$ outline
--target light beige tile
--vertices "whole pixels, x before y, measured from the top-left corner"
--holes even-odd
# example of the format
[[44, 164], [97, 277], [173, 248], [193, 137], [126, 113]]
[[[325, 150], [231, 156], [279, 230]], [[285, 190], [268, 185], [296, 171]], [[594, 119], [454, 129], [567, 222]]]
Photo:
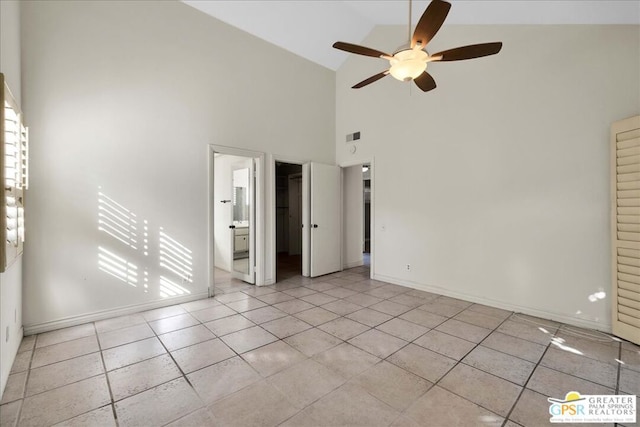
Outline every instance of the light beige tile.
[[34, 349], [37, 336], [38, 335], [32, 335], [28, 336], [24, 336], [19, 347], [18, 352], [19, 353], [27, 351], [31, 351]]
[[525, 427], [534, 427], [546, 425], [550, 425], [549, 418], [550, 420], [549, 408], [550, 404], [547, 400], [548, 396], [543, 395], [533, 391], [525, 389], [515, 406], [509, 418], [513, 421]]
[[412, 341], [426, 333], [429, 329], [420, 325], [399, 318], [395, 318], [378, 326], [375, 328], [384, 332], [407, 341]]
[[220, 295], [215, 296], [215, 299], [225, 304], [241, 300], [248, 299], [251, 297], [245, 293], [241, 292], [230, 292], [232, 293], [227, 293]]
[[427, 391], [433, 384], [386, 361], [382, 361], [351, 380], [350, 382], [362, 388], [375, 397], [379, 399], [397, 410], [403, 411]]
[[610, 388], [615, 388], [617, 379], [617, 366], [591, 359], [581, 355], [575, 354], [569, 351], [565, 351], [555, 348], [549, 348], [541, 360], [540, 364], [547, 367], [603, 385]]
[[207, 298], [198, 300], [187, 303], [179, 305], [188, 312], [198, 311], [212, 307], [221, 305], [222, 303], [213, 298]]
[[268, 304], [275, 304], [295, 299], [290, 295], [286, 294], [282, 292], [275, 292], [265, 295], [257, 296], [258, 299]]
[[194, 372], [186, 376], [187, 377], [203, 401], [207, 404], [212, 403], [222, 398], [246, 387], [262, 379], [248, 364], [239, 357], [235, 357]]
[[34, 352], [30, 350], [23, 352], [17, 353], [10, 371], [11, 374], [23, 372], [29, 369], [29, 367], [33, 353]]
[[358, 322], [342, 317], [318, 326], [318, 329], [320, 329], [343, 340], [347, 340], [360, 334], [371, 328]]
[[323, 292], [330, 289], [336, 288], [335, 284], [331, 284], [326, 282], [315, 282], [303, 285], [307, 288], [314, 290], [318, 292]]
[[219, 339], [214, 339], [177, 350], [171, 352], [176, 362], [185, 373], [191, 372], [235, 356], [235, 353]]
[[292, 314], [314, 308], [314, 305], [299, 299], [291, 300], [275, 304], [272, 306], [288, 314]]
[[506, 417], [520, 394], [522, 387], [516, 385], [510, 382], [466, 365], [462, 364], [457, 364], [437, 385], [448, 390], [468, 400], [492, 411], [503, 417]]
[[319, 293], [313, 292], [315, 293], [305, 296], [301, 297], [300, 299], [311, 304], [318, 306], [332, 302], [337, 300], [337, 298], [327, 295], [323, 293]]
[[197, 325], [195, 326], [175, 331], [161, 335], [158, 337], [169, 351], [171, 351], [209, 340], [215, 338], [215, 335], [203, 325]]
[[295, 334], [311, 328], [312, 326], [292, 316], [288, 316], [261, 324], [260, 326], [279, 338], [282, 339]]
[[158, 335], [190, 327], [199, 324], [199, 321], [188, 313], [170, 317], [154, 321], [149, 323], [151, 327]]
[[149, 322], [186, 313], [186, 310], [178, 305], [164, 307], [152, 310], [141, 313], [145, 319]]
[[165, 353], [166, 351], [158, 339], [154, 337], [110, 349], [103, 351], [103, 356], [105, 365], [108, 371], [145, 360]]
[[495, 331], [486, 338], [482, 343], [483, 346], [527, 360], [536, 364], [542, 356], [546, 348], [544, 345], [539, 344]]
[[435, 383], [451, 369], [456, 364], [455, 360], [449, 358], [421, 347], [414, 344], [410, 344], [390, 356], [387, 360], [392, 363], [404, 369], [430, 381]]
[[338, 315], [334, 313], [324, 309], [320, 307], [317, 307], [312, 309], [301, 312], [294, 314], [294, 316], [314, 326], [317, 326], [339, 317]]
[[435, 300], [418, 307], [418, 309], [449, 318], [455, 316], [465, 309], [461, 307], [452, 306], [447, 304], [440, 303], [436, 300]]
[[535, 366], [535, 364], [482, 346], [478, 346], [468, 355], [463, 359], [463, 363], [492, 374], [520, 385], [524, 385]]
[[298, 410], [275, 388], [264, 381], [260, 381], [233, 394], [211, 405], [210, 410], [221, 425], [242, 427], [261, 426], [276, 426], [295, 414]]
[[223, 305], [214, 306], [204, 309], [191, 312], [190, 314], [201, 322], [205, 323], [237, 314], [235, 311]]
[[202, 407], [202, 403], [194, 391], [183, 377], [163, 384], [115, 403], [119, 426], [140, 426], [163, 425], [178, 419]]
[[264, 377], [267, 377], [302, 361], [306, 359], [306, 356], [287, 344], [280, 340], [275, 342], [251, 351], [242, 354], [242, 358]]
[[95, 335], [95, 329], [93, 323], [85, 324], [44, 333], [37, 335], [36, 348], [48, 346], [74, 340], [81, 338]]
[[373, 296], [381, 299], [385, 299], [393, 297], [399, 294], [396, 290], [387, 288], [385, 285], [378, 287], [369, 291], [365, 292], [365, 294]]
[[19, 413], [22, 404], [22, 400], [18, 400], [8, 404], [0, 405], [0, 426], [5, 427], [15, 427], [17, 424]]
[[376, 304], [382, 301], [382, 299], [371, 296], [365, 294], [359, 293], [345, 298], [345, 301], [351, 302], [363, 307], [368, 307], [374, 304]]
[[434, 386], [423, 396], [419, 399], [409, 408], [405, 411], [404, 415], [423, 425], [446, 426], [484, 426], [497, 427], [501, 426], [503, 419], [499, 416], [477, 405], [438, 386]]
[[95, 323], [95, 327], [98, 334], [126, 328], [147, 322], [141, 314], [133, 314], [97, 321]]
[[481, 304], [474, 304], [467, 309], [473, 311], [480, 313], [498, 318], [502, 320], [506, 319], [511, 316], [513, 312]]
[[563, 398], [568, 391], [578, 391], [582, 394], [597, 395], [614, 394], [614, 390], [582, 379], [574, 376], [550, 369], [543, 366], [538, 366], [527, 383], [527, 388], [550, 397]]
[[380, 358], [385, 358], [405, 346], [407, 342], [380, 331], [373, 329], [355, 337], [348, 341], [351, 344]]
[[277, 337], [258, 326], [249, 328], [226, 335], [220, 338], [223, 341], [237, 353], [243, 353], [265, 345], [278, 340]]
[[301, 298], [312, 295], [317, 294], [317, 292], [308, 288], [302, 287], [299, 288], [291, 289], [283, 291], [283, 292], [296, 298]]
[[116, 422], [114, 416], [112, 405], [108, 405], [86, 413], [54, 425], [54, 427], [83, 427], [87, 426], [104, 427], [116, 427]]
[[321, 307], [341, 316], [345, 316], [356, 311], [360, 310], [362, 307], [356, 304], [349, 302], [345, 300], [338, 300], [324, 305]]
[[72, 358], [99, 351], [98, 341], [95, 335], [91, 336], [36, 349], [33, 356], [31, 367], [31, 369]]
[[393, 297], [389, 299], [389, 301], [407, 306], [411, 308], [415, 308], [426, 303], [430, 301], [413, 295], [402, 294]]
[[153, 330], [145, 323], [136, 325], [98, 334], [98, 336], [102, 350], [114, 347], [152, 337], [155, 335]]
[[620, 374], [620, 383], [619, 387], [621, 391], [627, 393], [636, 395], [640, 395], [640, 373], [629, 369], [622, 367]]
[[345, 317], [371, 327], [374, 327], [393, 318], [393, 316], [368, 308], [365, 308], [349, 314]]
[[324, 351], [337, 345], [343, 341], [323, 331], [314, 328], [289, 337], [283, 341], [295, 348], [302, 353], [310, 357], [322, 351]]
[[216, 422], [212, 414], [205, 408], [200, 409], [195, 411], [166, 425], [166, 427], [195, 427], [216, 426]]
[[440, 332], [436, 330], [431, 330], [413, 342], [415, 344], [456, 360], [460, 360], [476, 346], [476, 344], [451, 335]]
[[355, 347], [348, 343], [344, 343], [328, 350], [317, 354], [312, 358], [347, 379], [352, 377], [366, 370], [380, 361], [381, 359]]
[[501, 324], [503, 320], [498, 318], [467, 309], [453, 317], [454, 319], [468, 323], [477, 326], [493, 330]]
[[491, 330], [459, 321], [454, 319], [450, 319], [437, 327], [436, 330], [453, 335], [471, 342], [479, 343], [487, 336], [491, 333]]
[[23, 404], [20, 420], [20, 425], [33, 426], [52, 425], [109, 404], [111, 401], [105, 375], [100, 375], [26, 398]]
[[244, 329], [254, 326], [256, 325], [246, 318], [238, 314], [213, 321], [204, 324], [208, 329], [212, 331], [215, 335], [220, 336], [224, 335]]
[[400, 318], [420, 325], [428, 328], [432, 328], [436, 327], [446, 321], [447, 317], [432, 313], [419, 309], [414, 309], [399, 316]]
[[0, 403], [2, 405], [21, 399], [25, 393], [25, 388], [27, 377], [27, 372], [23, 372], [14, 374], [8, 376], [7, 382]]
[[[533, 325], [537, 327], [541, 326], [548, 328], [552, 333], [556, 332], [560, 325], [558, 322], [552, 320], [531, 316], [521, 313], [514, 313], [508, 320], [526, 324]], [[574, 327], [570, 327], [576, 329], [581, 329]]]
[[545, 345], [545, 346], [550, 342], [554, 332], [554, 328], [551, 328], [543, 326], [536, 326], [533, 324], [518, 322], [511, 320], [507, 320], [497, 328], [498, 332], [540, 344]]
[[387, 300], [370, 306], [371, 309], [385, 313], [394, 316], [398, 316], [411, 310], [412, 308], [405, 305], [396, 303], [389, 300]]
[[177, 378], [182, 375], [170, 356], [165, 354], [160, 356], [150, 359], [109, 372], [108, 376], [113, 397], [115, 401], [117, 401]]
[[248, 311], [267, 306], [267, 304], [255, 298], [249, 298], [225, 304], [230, 308], [239, 313]]
[[[604, 341], [605, 334], [593, 330], [593, 338], [585, 337], [568, 334], [561, 329], [552, 340], [551, 347], [562, 350], [577, 351], [582, 356], [617, 366], [619, 362], [616, 360], [619, 358], [620, 346], [618, 342], [608, 341]], [[600, 334], [601, 334], [603, 341], [595, 341], [601, 339]]]
[[327, 395], [315, 403], [288, 420], [281, 426], [288, 427], [348, 426], [355, 426], [378, 427], [387, 426], [398, 416], [399, 412], [372, 396], [360, 387], [348, 383]]
[[463, 308], [465, 309], [473, 305], [473, 303], [459, 299], [451, 297], [445, 296], [440, 296], [433, 301], [439, 304], [446, 304], [451, 306]]
[[340, 299], [342, 298], [346, 298], [350, 296], [354, 295], [358, 292], [355, 291], [339, 287], [334, 287], [336, 288], [329, 289], [323, 292], [326, 294]]
[[26, 392], [27, 397], [36, 394], [104, 373], [102, 359], [99, 353], [93, 353], [88, 355], [82, 356], [31, 370], [29, 376]]
[[346, 379], [312, 359], [308, 359], [267, 378], [268, 383], [277, 389], [292, 403], [297, 407], [301, 409], [343, 384]]
[[253, 322], [259, 324], [263, 323], [283, 317], [287, 316], [287, 313], [284, 312], [273, 307], [265, 307], [243, 313], [243, 316], [247, 318]]
[[635, 351], [628, 350], [623, 346], [621, 353], [621, 359], [624, 363], [624, 368], [640, 372], [640, 350], [633, 350]]

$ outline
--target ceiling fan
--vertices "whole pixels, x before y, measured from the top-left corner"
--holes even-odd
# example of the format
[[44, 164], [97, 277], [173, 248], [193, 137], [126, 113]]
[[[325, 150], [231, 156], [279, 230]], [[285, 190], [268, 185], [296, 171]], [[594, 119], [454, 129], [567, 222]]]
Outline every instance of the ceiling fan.
[[425, 92], [435, 89], [436, 85], [435, 80], [426, 70], [428, 63], [438, 61], [456, 61], [477, 58], [497, 54], [502, 48], [502, 42], [485, 43], [465, 46], [442, 51], [434, 54], [429, 54], [425, 48], [438, 31], [447, 17], [451, 4], [442, 0], [432, 0], [419, 20], [414, 32], [411, 37], [411, 0], [409, 4], [409, 44], [401, 47], [393, 55], [377, 50], [366, 47], [344, 42], [337, 42], [333, 44], [334, 48], [352, 53], [386, 59], [391, 64], [389, 69], [368, 78], [351, 87], [357, 89], [372, 83], [390, 74], [395, 78], [401, 81], [408, 81], [413, 80], [420, 89]]

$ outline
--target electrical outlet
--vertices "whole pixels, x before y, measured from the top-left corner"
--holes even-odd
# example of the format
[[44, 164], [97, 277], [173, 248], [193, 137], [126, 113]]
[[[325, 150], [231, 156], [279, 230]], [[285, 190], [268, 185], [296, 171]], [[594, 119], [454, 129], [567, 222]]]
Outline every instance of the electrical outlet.
[[406, 265], [406, 270], [409, 271], [411, 271], [411, 265], [409, 264]]

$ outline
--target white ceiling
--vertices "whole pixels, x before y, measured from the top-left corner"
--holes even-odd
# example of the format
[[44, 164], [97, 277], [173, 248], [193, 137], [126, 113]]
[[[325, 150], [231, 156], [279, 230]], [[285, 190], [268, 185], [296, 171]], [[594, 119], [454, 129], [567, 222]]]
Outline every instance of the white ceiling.
[[[359, 44], [376, 25], [405, 25], [408, 21], [408, 0], [280, 0], [182, 0], [187, 4], [218, 19], [335, 71], [349, 55], [330, 47], [337, 40]], [[454, 24], [640, 24], [640, 0], [451, 0], [452, 6], [445, 25]], [[414, 0], [413, 5], [413, 26], [430, 1]]]

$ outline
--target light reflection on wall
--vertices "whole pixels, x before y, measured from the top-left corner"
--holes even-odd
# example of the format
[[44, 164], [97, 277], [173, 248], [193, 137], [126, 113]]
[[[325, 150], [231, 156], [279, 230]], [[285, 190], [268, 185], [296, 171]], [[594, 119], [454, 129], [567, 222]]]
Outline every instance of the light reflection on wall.
[[160, 231], [160, 266], [173, 273], [179, 277], [184, 282], [192, 282], [193, 267], [192, 266], [192, 251], [167, 234], [161, 226]]
[[117, 202], [107, 196], [103, 192], [98, 192], [98, 226], [99, 230], [104, 232], [129, 247], [136, 249], [137, 241], [137, 226], [136, 215]]
[[99, 269], [123, 282], [135, 287], [137, 286], [138, 278], [137, 266], [112, 252], [107, 250], [103, 247], [99, 247], [98, 262]]
[[176, 296], [190, 294], [191, 292], [185, 288], [175, 283], [163, 276], [160, 276], [160, 296], [163, 298]]

